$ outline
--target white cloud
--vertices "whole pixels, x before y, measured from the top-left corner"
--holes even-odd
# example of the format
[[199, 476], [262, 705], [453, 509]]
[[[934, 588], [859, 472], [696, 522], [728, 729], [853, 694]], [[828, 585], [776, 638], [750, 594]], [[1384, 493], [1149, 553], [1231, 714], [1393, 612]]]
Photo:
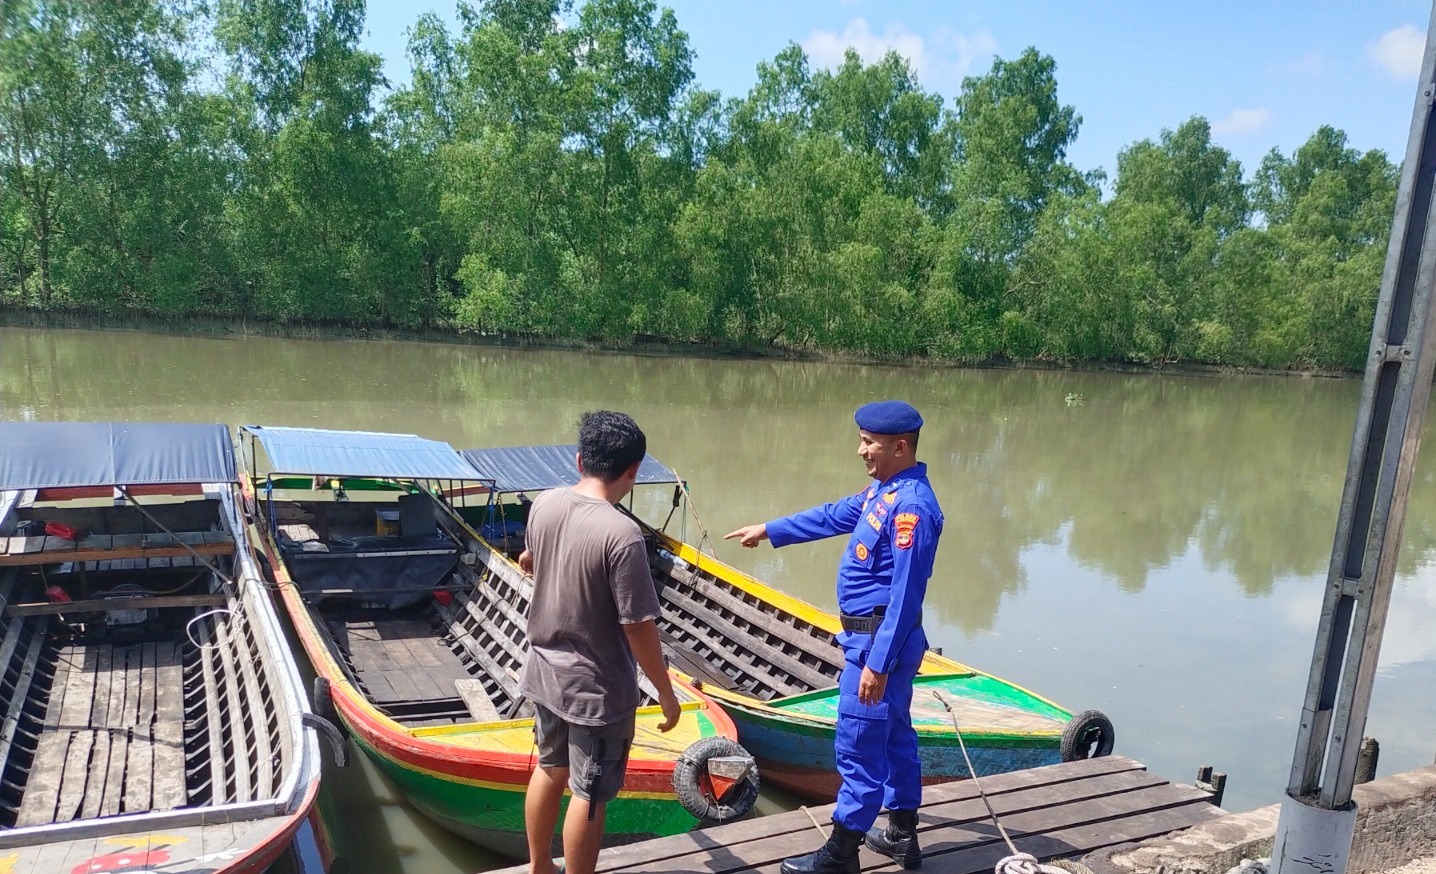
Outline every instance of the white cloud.
[[945, 26], [926, 36], [917, 34], [900, 24], [888, 25], [879, 33], [873, 31], [865, 18], [855, 18], [848, 23], [842, 32], [821, 30], [814, 32], [801, 43], [814, 67], [834, 67], [842, 63], [846, 51], [850, 46], [866, 64], [878, 61], [891, 50], [907, 59], [926, 87], [945, 93], [955, 93], [960, 87], [962, 78], [974, 71], [974, 66], [980, 64], [983, 69], [997, 51], [997, 42], [985, 28], [968, 36]]
[[1265, 106], [1256, 108], [1238, 108], [1234, 110], [1225, 117], [1211, 124], [1211, 129], [1214, 134], [1221, 135], [1241, 135], [1253, 133], [1263, 130], [1268, 126], [1271, 120], [1271, 110]]
[[1314, 50], [1282, 66], [1280, 70], [1288, 74], [1303, 77], [1316, 77], [1324, 74], [1331, 69], [1331, 64], [1321, 51]]
[[1373, 43], [1367, 45], [1367, 56], [1394, 77], [1401, 80], [1414, 80], [1419, 75], [1424, 52], [1425, 32], [1408, 23], [1383, 34]]

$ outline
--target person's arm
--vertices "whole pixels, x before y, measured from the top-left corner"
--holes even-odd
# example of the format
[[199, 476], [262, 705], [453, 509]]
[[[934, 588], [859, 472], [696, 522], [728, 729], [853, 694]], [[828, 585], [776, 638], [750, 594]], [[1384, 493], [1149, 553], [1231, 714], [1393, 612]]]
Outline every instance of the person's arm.
[[754, 547], [764, 539], [770, 540], [775, 548], [797, 543], [802, 543], [842, 534], [851, 534], [860, 518], [866, 489], [857, 494], [792, 515], [773, 520], [765, 524], [746, 526], [726, 535], [724, 539], [740, 538], [740, 543], [746, 547]]
[[655, 621], [650, 619], [642, 622], [628, 623], [622, 626], [630, 647], [639, 666], [652, 683], [659, 693], [659, 703], [663, 710], [664, 720], [659, 726], [660, 732], [667, 732], [676, 726], [680, 718], [681, 710], [662, 653], [659, 633]]
[[893, 668], [894, 648], [900, 646], [918, 621], [935, 557], [938, 532], [932, 513], [914, 505], [901, 505], [894, 511], [889, 543], [894, 558], [888, 605], [883, 618], [875, 634], [859, 686], [859, 699], [870, 704], [880, 700], [885, 689], [886, 677]]

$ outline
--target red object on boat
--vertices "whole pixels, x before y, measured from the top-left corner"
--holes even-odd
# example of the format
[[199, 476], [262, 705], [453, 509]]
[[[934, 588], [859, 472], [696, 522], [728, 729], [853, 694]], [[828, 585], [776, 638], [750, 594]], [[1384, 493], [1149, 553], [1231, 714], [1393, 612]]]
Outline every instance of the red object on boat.
[[445, 590], [433, 591], [434, 598], [441, 606], [449, 606], [453, 601], [453, 594], [450, 592]]
[[79, 530], [73, 527], [59, 522], [47, 522], [45, 526], [46, 533], [53, 536], [74, 541], [79, 539]]
[[53, 603], [67, 603], [73, 600], [64, 590], [60, 585], [51, 585], [46, 590], [46, 595], [49, 601]]

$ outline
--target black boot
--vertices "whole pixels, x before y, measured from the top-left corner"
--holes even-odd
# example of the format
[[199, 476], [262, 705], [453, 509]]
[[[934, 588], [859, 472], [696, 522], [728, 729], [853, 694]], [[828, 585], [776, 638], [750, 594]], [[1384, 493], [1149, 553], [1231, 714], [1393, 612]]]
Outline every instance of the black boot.
[[826, 843], [813, 853], [784, 860], [780, 867], [780, 874], [859, 874], [858, 848], [863, 841], [863, 832], [848, 829], [834, 821], [831, 835]]
[[922, 856], [917, 837], [917, 812], [913, 810], [889, 810], [888, 815], [888, 826], [884, 829], [873, 828], [867, 832], [865, 839], [868, 846], [875, 851], [895, 859], [904, 869], [916, 869], [921, 866]]

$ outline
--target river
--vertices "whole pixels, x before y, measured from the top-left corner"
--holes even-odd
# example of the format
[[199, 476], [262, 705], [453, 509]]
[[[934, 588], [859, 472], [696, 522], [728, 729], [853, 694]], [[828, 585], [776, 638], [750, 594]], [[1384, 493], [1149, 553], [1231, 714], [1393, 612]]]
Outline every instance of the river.
[[[826, 363], [670, 358], [384, 341], [174, 336], [141, 332], [0, 328], [0, 419], [209, 421], [414, 432], [464, 448], [573, 441], [577, 416], [589, 409], [629, 411], [648, 432], [650, 451], [688, 479], [695, 510], [685, 521], [689, 541], [711, 534], [718, 557], [830, 610], [838, 542], [749, 551], [717, 539], [726, 531], [851, 493], [864, 483], [851, 410], [869, 399], [901, 396], [927, 418], [919, 449], [947, 517], [925, 614], [929, 639], [949, 656], [1021, 684], [1075, 710], [1098, 708], [1113, 718], [1118, 750], [1177, 782], [1191, 782], [1202, 764], [1230, 774], [1223, 807], [1240, 811], [1281, 800], [1290, 769], [1360, 387], [1359, 380], [1014, 370], [918, 369]], [[1367, 731], [1381, 742], [1380, 774], [1431, 764], [1436, 747], [1436, 498], [1428, 457], [1418, 468]], [[373, 771], [359, 766], [329, 783], [342, 813], [344, 852], [397, 872], [466, 872], [491, 861], [415, 815]]]

